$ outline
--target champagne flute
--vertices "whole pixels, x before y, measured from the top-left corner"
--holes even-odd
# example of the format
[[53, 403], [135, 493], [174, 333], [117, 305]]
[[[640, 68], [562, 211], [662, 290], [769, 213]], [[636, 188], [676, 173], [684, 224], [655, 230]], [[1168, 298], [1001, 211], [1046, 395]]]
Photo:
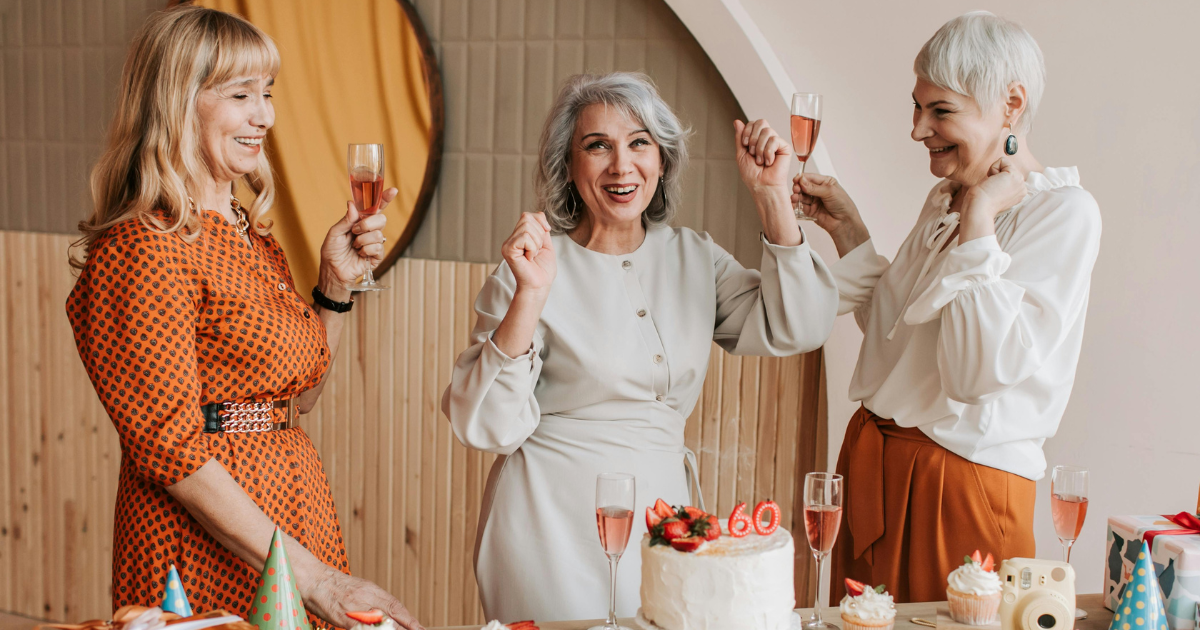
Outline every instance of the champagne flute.
[[828, 597], [828, 587], [822, 580], [825, 561], [835, 543], [841, 523], [843, 496], [843, 475], [820, 472], [812, 472], [805, 475], [804, 504], [805, 527], [809, 545], [817, 564], [818, 597], [814, 605], [813, 614], [802, 626], [807, 629], [837, 629], [836, 625], [826, 622], [822, 619], [820, 610], [823, 603]]
[[[364, 217], [373, 215], [379, 211], [383, 194], [384, 153], [383, 144], [349, 144], [348, 149], [348, 167], [350, 183], [354, 203], [360, 215]], [[360, 282], [348, 287], [352, 291], [376, 291], [389, 288], [373, 280], [372, 270], [368, 269]]]
[[[1052, 474], [1052, 491], [1051, 498], [1052, 518], [1057, 535], [1063, 547], [1064, 561], [1069, 564], [1070, 551], [1082, 528], [1088, 508], [1088, 470], [1081, 468], [1061, 465], [1054, 467]], [[1087, 612], [1076, 607], [1075, 619], [1086, 619]]]
[[[800, 175], [803, 175], [807, 161], [816, 144], [821, 124], [823, 101], [821, 94], [809, 93], [796, 93], [792, 95], [790, 128], [793, 147], [796, 155], [800, 162]], [[800, 220], [814, 220], [803, 212], [798, 204], [795, 210], [796, 218]]]
[[609, 609], [608, 617], [604, 625], [594, 627], [588, 630], [629, 630], [617, 624], [615, 612], [616, 600], [616, 580], [618, 563], [627, 545], [630, 536], [635, 504], [635, 475], [624, 473], [602, 473], [596, 476], [596, 518], [600, 542], [609, 561], [611, 579]]

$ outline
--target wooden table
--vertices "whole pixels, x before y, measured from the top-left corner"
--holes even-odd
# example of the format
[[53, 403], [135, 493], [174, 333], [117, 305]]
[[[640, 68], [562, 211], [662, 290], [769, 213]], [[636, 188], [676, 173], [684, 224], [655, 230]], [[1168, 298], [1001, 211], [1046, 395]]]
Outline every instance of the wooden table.
[[[1113, 613], [1104, 608], [1102, 596], [1098, 594], [1077, 596], [1077, 606], [1088, 612], [1088, 618], [1075, 623], [1075, 630], [1108, 630]], [[897, 617], [894, 630], [931, 630], [910, 621], [915, 617], [936, 621], [938, 607], [946, 608], [946, 602], [897, 604]], [[587, 621], [569, 621], [537, 623], [542, 630], [584, 630], [603, 623], [602, 619]], [[822, 617], [840, 626], [840, 615], [836, 607], [822, 609]], [[479, 630], [480, 626], [458, 626], [450, 628], [432, 629], [430, 630]], [[640, 627], [630, 619], [619, 619], [620, 625], [636, 630]], [[811, 615], [812, 608], [799, 610], [804, 619]]]

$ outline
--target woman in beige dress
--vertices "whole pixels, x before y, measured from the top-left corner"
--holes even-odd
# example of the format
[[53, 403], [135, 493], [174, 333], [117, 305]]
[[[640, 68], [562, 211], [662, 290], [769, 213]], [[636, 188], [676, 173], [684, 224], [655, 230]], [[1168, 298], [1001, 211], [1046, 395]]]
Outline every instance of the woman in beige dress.
[[[763, 226], [761, 272], [744, 268], [706, 234], [667, 226], [680, 201], [680, 181], [686, 162], [685, 130], [644, 75], [573, 76], [560, 93], [543, 131], [537, 184], [539, 213], [525, 213], [503, 247], [504, 259], [479, 293], [471, 347], [459, 357], [442, 405], [460, 442], [470, 447], [500, 454], [487, 485], [476, 548], [476, 571], [483, 605], [488, 618], [553, 620], [603, 617], [607, 610], [608, 565], [597, 538], [594, 499], [596, 474], [610, 470], [635, 474], [638, 516], [659, 497], [675, 505], [691, 503], [683, 425], [701, 393], [713, 340], [735, 355], [787, 356], [821, 347], [831, 331], [838, 300], [834, 279], [798, 227], [790, 201], [790, 147], [764, 121], [734, 122], [739, 174], [753, 195]], [[635, 516], [631, 542], [621, 562], [617, 585], [617, 614], [633, 617], [639, 604], [641, 518]]]

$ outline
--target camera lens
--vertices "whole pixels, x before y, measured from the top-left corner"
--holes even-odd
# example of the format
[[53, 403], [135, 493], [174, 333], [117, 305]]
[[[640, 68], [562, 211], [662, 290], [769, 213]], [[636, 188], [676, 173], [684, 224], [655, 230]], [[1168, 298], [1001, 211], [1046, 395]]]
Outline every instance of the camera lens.
[[1044, 629], [1048, 629], [1053, 628], [1056, 624], [1056, 620], [1053, 615], [1049, 614], [1042, 614], [1037, 618], [1037, 622], [1040, 627]]

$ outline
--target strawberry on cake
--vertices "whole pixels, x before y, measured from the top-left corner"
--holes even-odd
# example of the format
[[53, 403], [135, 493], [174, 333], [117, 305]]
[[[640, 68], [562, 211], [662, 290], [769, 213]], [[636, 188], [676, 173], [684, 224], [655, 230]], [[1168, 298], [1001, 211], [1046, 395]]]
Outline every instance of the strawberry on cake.
[[645, 627], [669, 630], [790, 630], [799, 618], [792, 612], [795, 606], [793, 570], [795, 548], [791, 533], [778, 528], [777, 508], [770, 527], [758, 526], [747, 534], [732, 536], [726, 522], [691, 506], [672, 507], [661, 501], [647, 511], [648, 533], [641, 542], [642, 564], [641, 607], [637, 620]]

